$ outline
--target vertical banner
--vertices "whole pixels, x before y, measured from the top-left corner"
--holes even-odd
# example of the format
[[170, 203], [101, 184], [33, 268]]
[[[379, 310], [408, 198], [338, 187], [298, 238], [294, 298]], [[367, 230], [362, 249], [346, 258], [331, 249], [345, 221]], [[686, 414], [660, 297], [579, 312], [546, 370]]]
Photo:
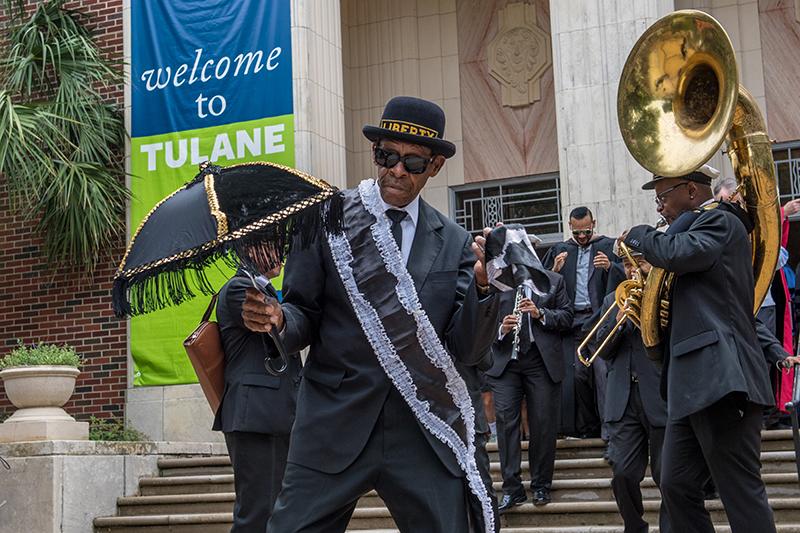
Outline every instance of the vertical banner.
[[[132, 202], [130, 210], [131, 234], [155, 204], [193, 178], [200, 163], [207, 160], [223, 166], [241, 162], [266, 160], [294, 167], [293, 106], [290, 17], [290, 0], [173, 0], [167, 1], [131, 0], [131, 146], [130, 161]], [[185, 304], [131, 319], [130, 340], [135, 386], [191, 383], [197, 381], [181, 342], [196, 327], [209, 300], [201, 297]], [[231, 274], [222, 264], [213, 278], [219, 288]]]

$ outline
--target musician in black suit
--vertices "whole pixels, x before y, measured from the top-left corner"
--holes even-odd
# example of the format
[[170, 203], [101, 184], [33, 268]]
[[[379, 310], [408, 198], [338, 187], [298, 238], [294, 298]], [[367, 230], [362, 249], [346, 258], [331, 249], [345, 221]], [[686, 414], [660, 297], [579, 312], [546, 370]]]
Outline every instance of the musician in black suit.
[[[234, 508], [234, 523], [231, 531], [235, 533], [263, 533], [281, 487], [289, 449], [290, 432], [294, 419], [296, 397], [300, 379], [301, 361], [297, 354], [290, 355], [286, 372], [278, 377], [267, 373], [264, 366], [264, 358], [275, 350], [275, 346], [266, 334], [252, 332], [243, 325], [242, 308], [246, 290], [252, 286], [251, 280], [241, 272], [225, 284], [220, 292], [217, 308], [217, 316], [225, 357], [225, 387], [220, 407], [216, 414], [213, 429], [223, 431], [234, 472], [234, 481], [236, 497]], [[272, 295], [276, 296], [271, 285], [267, 285]]]
[[[477, 365], [485, 357], [496, 334], [497, 298], [489, 290], [481, 237], [476, 238], [418, 197], [427, 180], [434, 177], [455, 151], [455, 145], [442, 139], [445, 115], [436, 104], [412, 97], [395, 97], [386, 104], [380, 126], [364, 126], [364, 134], [372, 142], [373, 158], [378, 170], [378, 181], [367, 180], [343, 195], [344, 233], [323, 235], [304, 250], [294, 250], [287, 259], [283, 305], [249, 291], [244, 313], [245, 323], [255, 331], [278, 329], [289, 351], [311, 346], [303, 374], [284, 484], [268, 526], [270, 533], [344, 532], [359, 498], [374, 488], [384, 501], [401, 532], [470, 532], [467, 501], [478, 500], [487, 526], [492, 512], [479, 472], [473, 468], [475, 457], [467, 457], [470, 418], [474, 416], [468, 389], [453, 372], [453, 358], [465, 365]], [[439, 380], [444, 373], [451, 388]]]
[[516, 291], [508, 291], [500, 295], [500, 316], [504, 317], [500, 323], [497, 339], [493, 345], [494, 365], [486, 372], [494, 397], [499, 449], [504, 493], [498, 509], [502, 512], [527, 500], [526, 492], [521, 479], [521, 462], [520, 427], [522, 399], [526, 399], [529, 426], [531, 434], [528, 451], [534, 505], [549, 504], [554, 467], [559, 420], [561, 383], [564, 377], [564, 362], [562, 356], [562, 332], [568, 330], [572, 323], [572, 307], [562, 275], [544, 269], [549, 285], [540, 296], [528, 287], [523, 288], [528, 294], [520, 300], [521, 321], [519, 325], [519, 337], [518, 352], [514, 353], [514, 329], [519, 320], [514, 312]]
[[[760, 472], [761, 410], [773, 402], [767, 367], [757, 336], [754, 318], [754, 281], [748, 232], [753, 227], [750, 218], [738, 205], [722, 203], [715, 208], [709, 182], [716, 171], [704, 165], [701, 169], [678, 178], [656, 177], [643, 188], [655, 190], [659, 212], [672, 224], [669, 233], [662, 233], [649, 226], [636, 226], [623, 236], [625, 243], [643, 253], [649, 262], [677, 275], [672, 289], [669, 330], [664, 345], [664, 367], [662, 376], [669, 412], [662, 457], [661, 490], [674, 530], [688, 532], [714, 532], [712, 523], [703, 503], [702, 487], [706, 462], [717, 488], [733, 532], [775, 532], [774, 520]], [[685, 212], [693, 213], [694, 217], [682, 222]], [[676, 225], [686, 226], [684, 231], [672, 231]]]
[[[608, 373], [604, 420], [609, 426], [609, 439], [607, 455], [612, 468], [612, 490], [625, 526], [625, 533], [645, 533], [650, 530], [648, 523], [643, 519], [644, 511], [640, 484], [644, 478], [649, 459], [652, 476], [657, 486], [660, 485], [661, 456], [667, 413], [666, 404], [659, 392], [660, 370], [648, 357], [639, 330], [627, 319], [615, 332], [599, 356], [607, 361]], [[599, 327], [596, 334], [596, 347], [614, 331], [614, 327], [624, 315], [623, 309], [617, 309]], [[622, 259], [627, 279], [631, 278], [637, 266], [645, 276], [651, 267], [640, 254], [634, 252], [633, 257], [638, 263], [634, 266], [626, 256]], [[659, 532], [669, 533], [669, 521], [663, 500], [659, 516]], [[605, 298], [601, 313], [615, 305], [615, 296], [612, 292]]]
[[[574, 310], [574, 315], [571, 333], [564, 338], [563, 351], [566, 373], [562, 388], [561, 432], [567, 435], [586, 437], [601, 436], [602, 415], [605, 398], [606, 370], [604, 360], [588, 369], [577, 360], [576, 351], [586, 332], [585, 328], [589, 319], [601, 306], [609, 287], [614, 288], [624, 277], [618, 258], [613, 252], [614, 239], [595, 234], [596, 223], [590, 210], [585, 207], [577, 207], [570, 212], [569, 225], [573, 237], [548, 249], [543, 262], [544, 266], [562, 275]], [[604, 431], [602, 437], [608, 438]]]

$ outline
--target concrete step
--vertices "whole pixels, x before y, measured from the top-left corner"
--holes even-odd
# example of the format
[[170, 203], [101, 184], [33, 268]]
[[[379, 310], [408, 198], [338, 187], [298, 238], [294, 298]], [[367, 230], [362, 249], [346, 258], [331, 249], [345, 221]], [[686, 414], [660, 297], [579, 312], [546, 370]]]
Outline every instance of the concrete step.
[[[557, 440], [556, 459], [563, 459], [588, 458], [601, 458], [607, 444], [602, 440], [598, 438], [586, 439], [580, 439], [569, 438]], [[486, 447], [491, 461], [499, 461], [498, 446], [497, 442], [489, 442]], [[527, 453], [528, 447], [528, 442], [524, 440], [521, 444], [523, 453]]]
[[204, 513], [200, 514], [161, 515], [149, 516], [124, 516], [96, 518], [94, 521], [95, 533], [229, 533], [233, 519], [232, 513]]
[[[95, 533], [229, 533], [232, 522], [232, 514], [194, 514], [190, 515], [99, 518], [95, 520]], [[624, 533], [624, 529], [618, 525], [582, 525], [574, 526], [533, 527], [529, 526], [515, 527], [503, 527], [503, 533]], [[800, 533], [800, 523], [777, 524], [777, 533]], [[362, 533], [401, 533], [395, 528], [369, 529], [358, 529], [348, 528], [348, 531], [358, 531]], [[715, 532], [720, 533], [731, 533], [731, 528], [726, 525], [715, 525]], [[651, 528], [651, 533], [658, 533], [658, 528]]]
[[[530, 527], [533, 523], [540, 527], [563, 527], [584, 528], [592, 526], [622, 526], [622, 520], [614, 502], [554, 502], [544, 506], [537, 507], [530, 503], [521, 505], [502, 515], [501, 520], [503, 528], [512, 527]], [[348, 528], [352, 530], [391, 529], [395, 527], [388, 510], [384, 508], [356, 508]], [[800, 523], [800, 498], [774, 498], [769, 501], [774, 511], [776, 522], [786, 524]], [[717, 500], [705, 502], [714, 523], [724, 523], [726, 519], [722, 504]], [[660, 502], [656, 500], [644, 501], [645, 519], [652, 524], [656, 524]]]
[[117, 499], [118, 512], [119, 516], [170, 515], [220, 513], [232, 513], [235, 499], [235, 492], [227, 492], [225, 493], [210, 493], [122, 497]]
[[[555, 460], [555, 466], [554, 479], [611, 478], [611, 468], [603, 458], [588, 458], [586, 459], [575, 459]], [[762, 474], [773, 473], [797, 473], [794, 451], [770, 451], [761, 453]], [[490, 469], [493, 481], [501, 481], [501, 471], [499, 462], [492, 462]], [[526, 455], [523, 455], [523, 460], [521, 466], [521, 474], [524, 479], [530, 479], [530, 473]]]
[[[235, 495], [232, 489], [227, 491], [162, 494], [151, 494], [139, 496], [118, 498], [119, 516], [131, 516], [231, 512]], [[606, 478], [593, 479], [555, 480], [552, 489], [553, 502], [614, 502], [611, 489], [611, 480]], [[800, 491], [796, 474], [765, 474], [764, 478], [769, 496], [773, 498], [800, 497]], [[384, 507], [384, 503], [375, 491], [371, 491], [359, 500], [358, 508], [375, 508]], [[660, 494], [653, 479], [648, 477], [642, 483], [642, 492], [645, 500], [660, 500]], [[156, 484], [151, 487], [159, 489], [166, 487], [181, 490], [185, 487], [195, 488], [187, 484], [168, 485]], [[152, 483], [151, 480], [166, 481], [178, 480], [183, 481], [188, 478], [148, 478], [147, 483]], [[493, 485], [498, 495], [502, 493], [502, 484], [498, 482]], [[209, 483], [210, 488], [216, 486]], [[212, 481], [226, 481], [215, 479]]]
[[[194, 475], [227, 475], [232, 474], [229, 457], [225, 456], [170, 458], [161, 459], [158, 463], [163, 477]], [[601, 459], [606, 444], [600, 439], [560, 439], [557, 443], [557, 461], [576, 459]], [[762, 452], [783, 451], [794, 451], [791, 430], [771, 430], [762, 432]], [[492, 462], [499, 462], [499, 457], [497, 451], [497, 443], [490, 443], [486, 446]], [[523, 457], [527, 455], [528, 442], [522, 442]]]
[[[209, 458], [160, 459], [159, 464], [166, 463], [162, 478], [144, 478], [140, 484], [143, 495], [207, 492], [227, 492], [232, 490], [233, 477], [231, 473], [223, 474], [208, 474], [206, 470], [225, 468], [230, 472], [229, 459], [220, 457]], [[557, 459], [555, 465], [554, 480], [611, 479], [611, 468], [603, 458], [580, 458], [578, 459]], [[796, 474], [796, 466], [793, 451], [768, 451], [761, 454], [762, 466], [762, 474]], [[493, 480], [497, 482], [502, 480], [499, 462], [493, 462], [490, 467]], [[523, 479], [531, 479], [527, 461], [523, 459], [521, 467]]]
[[206, 457], [166, 458], [158, 459], [158, 466], [162, 477], [182, 476], [193, 475], [233, 475], [232, 467], [228, 456], [210, 456]]
[[[576, 527], [621, 525], [622, 521], [615, 504], [610, 502], [586, 502], [584, 503], [553, 503], [538, 507], [531, 504], [524, 504], [509, 511], [501, 517], [503, 526], [518, 527], [528, 527], [532, 524], [539, 526], [556, 527], [571, 526]], [[771, 498], [770, 502], [777, 523], [790, 524], [800, 523], [800, 498]], [[705, 502], [714, 524], [723, 524], [727, 521], [722, 504], [718, 499]], [[645, 520], [654, 525], [657, 525], [660, 500], [644, 501]]]
[[791, 430], [766, 430], [762, 432], [762, 451], [787, 451], [794, 450], [794, 444]]
[[[602, 501], [611, 502], [615, 501], [611, 487], [611, 478], [606, 478], [586, 479], [568, 479], [554, 480], [551, 490], [552, 502], [587, 502]], [[773, 498], [800, 497], [800, 487], [796, 473], [763, 474], [763, 477], [769, 497]], [[643, 500], [660, 500], [661, 495], [652, 477], [646, 477], [641, 484]], [[375, 491], [370, 491], [358, 501], [358, 508], [385, 506], [383, 502]], [[494, 482], [493, 487], [499, 499], [502, 495], [502, 482]], [[525, 487], [529, 484], [529, 480], [524, 480]], [[533, 498], [527, 487], [528, 497]]]
[[[99, 533], [205, 533], [228, 532], [232, 523], [233, 479], [229, 458], [224, 456], [168, 458], [159, 460], [160, 476], [140, 479], [140, 496], [120, 498], [118, 502], [119, 516], [95, 519], [95, 531]], [[503, 531], [509, 533], [622, 533], [621, 522], [610, 487], [611, 469], [602, 458], [605, 445], [600, 439], [570, 439], [558, 441], [556, 468], [551, 504], [541, 507], [526, 503], [505, 514], [502, 519]], [[762, 473], [775, 514], [779, 533], [800, 533], [800, 490], [798, 486], [791, 431], [762, 431]], [[392, 520], [380, 497], [373, 491], [362, 498], [354, 514], [349, 530], [367, 533], [398, 533]], [[646, 515], [651, 524], [656, 524], [660, 494], [649, 476], [642, 484]], [[500, 468], [496, 443], [491, 443], [486, 447], [492, 459], [492, 473], [496, 490], [501, 493]], [[721, 502], [712, 499], [707, 505], [716, 523], [724, 524], [725, 518]], [[523, 460], [523, 478], [527, 485], [529, 478], [527, 461]], [[716, 531], [727, 533], [731, 529], [721, 524]], [[527, 458], [527, 443], [523, 443], [523, 459]]]
[[223, 475], [199, 475], [141, 478], [139, 482], [139, 494], [146, 496], [153, 495], [182, 494], [211, 493], [234, 492], [234, 477], [231, 473]]

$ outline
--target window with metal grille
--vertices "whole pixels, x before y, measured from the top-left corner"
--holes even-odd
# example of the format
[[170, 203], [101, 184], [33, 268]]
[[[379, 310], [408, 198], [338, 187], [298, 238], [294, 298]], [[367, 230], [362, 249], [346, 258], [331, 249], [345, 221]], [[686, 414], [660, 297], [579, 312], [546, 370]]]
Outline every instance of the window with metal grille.
[[800, 197], [800, 141], [792, 141], [794, 142], [778, 143], [773, 146], [773, 156], [780, 193], [780, 202], [782, 206], [787, 201], [795, 198]]
[[455, 221], [474, 235], [479, 233], [483, 227], [492, 227], [499, 221], [509, 224], [518, 223], [526, 227], [527, 231], [538, 236], [545, 242], [554, 242], [562, 240], [562, 220], [560, 202], [559, 174], [541, 175], [475, 183], [451, 188], [451, 214]]

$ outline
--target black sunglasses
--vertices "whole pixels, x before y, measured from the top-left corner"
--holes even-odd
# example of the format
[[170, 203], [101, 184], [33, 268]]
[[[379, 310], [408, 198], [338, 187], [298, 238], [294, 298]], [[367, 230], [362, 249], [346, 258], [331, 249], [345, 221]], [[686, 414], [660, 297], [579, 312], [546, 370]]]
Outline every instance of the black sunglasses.
[[593, 229], [587, 229], [583, 230], [572, 230], [573, 237], [574, 236], [579, 236], [584, 235], [588, 236], [592, 234], [593, 233]]
[[425, 172], [429, 163], [432, 159], [423, 157], [416, 155], [411, 155], [401, 156], [396, 152], [376, 147], [374, 149], [374, 162], [378, 165], [385, 168], [393, 168], [398, 162], [402, 162], [406, 171], [412, 174], [421, 174]]

